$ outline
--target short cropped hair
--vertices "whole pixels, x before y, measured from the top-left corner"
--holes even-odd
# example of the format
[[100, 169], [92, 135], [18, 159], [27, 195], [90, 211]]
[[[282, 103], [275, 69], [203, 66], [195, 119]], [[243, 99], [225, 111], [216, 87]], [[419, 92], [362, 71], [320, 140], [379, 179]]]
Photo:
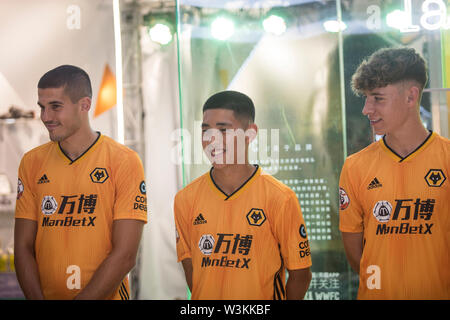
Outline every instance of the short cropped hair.
[[203, 107], [203, 112], [210, 109], [226, 109], [234, 111], [234, 115], [237, 119], [246, 120], [249, 124], [254, 123], [255, 119], [255, 108], [252, 100], [246, 95], [240, 92], [235, 91], [227, 90], [215, 94], [208, 98]]
[[401, 47], [403, 48], [384, 48], [377, 51], [361, 63], [352, 77], [351, 86], [354, 93], [359, 96], [363, 95], [365, 91], [369, 91], [378, 88], [384, 87], [388, 85], [411, 80], [415, 81], [422, 87], [419, 89], [423, 90], [428, 80], [427, 71], [427, 66], [425, 60], [412, 48]]
[[62, 65], [49, 71], [42, 76], [38, 83], [38, 88], [42, 89], [53, 88], [59, 88], [64, 87], [64, 92], [71, 100], [74, 103], [80, 100], [81, 98], [86, 97], [92, 98], [92, 88], [89, 76], [85, 71], [78, 67], [70, 65]]

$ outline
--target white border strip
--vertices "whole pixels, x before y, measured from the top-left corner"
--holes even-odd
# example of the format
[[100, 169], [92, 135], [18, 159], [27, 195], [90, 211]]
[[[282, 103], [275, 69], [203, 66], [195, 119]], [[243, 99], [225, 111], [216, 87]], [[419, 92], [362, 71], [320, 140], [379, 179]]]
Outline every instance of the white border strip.
[[116, 71], [117, 104], [116, 106], [117, 112], [117, 142], [124, 144], [125, 140], [124, 127], [123, 88], [123, 81], [122, 58], [121, 28], [120, 25], [120, 7], [119, 0], [113, 0], [113, 7], [114, 27], [115, 49]]

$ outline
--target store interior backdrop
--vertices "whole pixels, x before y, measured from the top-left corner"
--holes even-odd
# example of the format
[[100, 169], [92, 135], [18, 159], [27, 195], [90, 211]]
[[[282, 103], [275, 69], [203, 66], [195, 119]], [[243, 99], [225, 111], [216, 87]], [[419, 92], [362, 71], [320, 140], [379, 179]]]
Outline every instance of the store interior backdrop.
[[[313, 278], [306, 299], [354, 299], [359, 280], [346, 261], [338, 228], [338, 177], [345, 157], [363, 148], [375, 139], [366, 118], [361, 113], [364, 100], [353, 95], [349, 85], [351, 76], [362, 59], [381, 47], [407, 45], [422, 53], [429, 65], [429, 83], [424, 94], [421, 110], [424, 125], [444, 136], [449, 137], [448, 88], [449, 35], [448, 2], [435, 0], [363, 1], [252, 0], [248, 1], [174, 0], [1, 0], [0, 5], [0, 119], [0, 140], [0, 298], [20, 298], [12, 262], [14, 206], [18, 164], [23, 153], [48, 140], [47, 129], [40, 123], [36, 83], [45, 72], [61, 64], [73, 64], [85, 69], [91, 77], [94, 95], [91, 112], [91, 123], [94, 128], [136, 150], [143, 160], [147, 179], [149, 222], [145, 227], [137, 265], [131, 273], [132, 297], [136, 299], [185, 299], [189, 297], [181, 265], [176, 262], [175, 229], [173, 218], [173, 199], [177, 191], [210, 168], [202, 154], [198, 124], [202, 120], [201, 107], [210, 94], [227, 89], [239, 90], [250, 95], [256, 106], [256, 121], [265, 140], [258, 139], [252, 145], [251, 159], [295, 190], [302, 207], [308, 231], [313, 261]], [[34, 119], [29, 119], [30, 111], [34, 111]]]

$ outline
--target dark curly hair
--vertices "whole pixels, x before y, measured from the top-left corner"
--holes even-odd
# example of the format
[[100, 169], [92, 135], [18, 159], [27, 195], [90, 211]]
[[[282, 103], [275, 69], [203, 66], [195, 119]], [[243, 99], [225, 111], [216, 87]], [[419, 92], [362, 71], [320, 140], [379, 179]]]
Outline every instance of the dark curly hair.
[[403, 81], [407, 81], [412, 80], [417, 82], [420, 86], [422, 91], [428, 81], [427, 70], [427, 66], [425, 60], [412, 48], [401, 47], [403, 48], [384, 48], [377, 51], [361, 63], [352, 77], [351, 86], [354, 93], [359, 96], [363, 95], [365, 91], [369, 91], [374, 89], [383, 87]]

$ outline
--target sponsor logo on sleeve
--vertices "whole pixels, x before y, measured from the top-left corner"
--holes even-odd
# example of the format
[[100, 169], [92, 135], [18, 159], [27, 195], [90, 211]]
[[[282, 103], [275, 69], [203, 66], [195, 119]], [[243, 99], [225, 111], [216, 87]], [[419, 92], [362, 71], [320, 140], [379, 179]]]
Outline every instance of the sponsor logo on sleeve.
[[147, 212], [147, 203], [146, 190], [146, 186], [145, 181], [142, 181], [139, 186], [139, 191], [141, 195], [138, 194], [135, 198], [135, 200], [133, 208], [142, 211]]
[[18, 178], [17, 193], [17, 200], [21, 198], [24, 191], [24, 186], [20, 178]]
[[343, 188], [340, 187], [339, 190], [340, 208], [340, 210], [344, 210], [349, 206], [350, 200], [346, 192]]
[[139, 188], [141, 193], [144, 195], [146, 195], [146, 186], [145, 181], [142, 181], [140, 184]]
[[299, 233], [302, 238], [306, 239], [307, 237], [306, 229], [304, 224], [302, 224], [299, 229]]
[[[300, 241], [299, 244], [299, 252], [300, 258], [304, 258], [308, 256], [310, 256], [311, 252], [310, 253], [309, 241], [307, 240], [303, 241]], [[299, 229], [299, 233], [302, 238], [305, 239], [307, 238], [307, 234], [305, 225], [303, 224], [302, 224]]]

